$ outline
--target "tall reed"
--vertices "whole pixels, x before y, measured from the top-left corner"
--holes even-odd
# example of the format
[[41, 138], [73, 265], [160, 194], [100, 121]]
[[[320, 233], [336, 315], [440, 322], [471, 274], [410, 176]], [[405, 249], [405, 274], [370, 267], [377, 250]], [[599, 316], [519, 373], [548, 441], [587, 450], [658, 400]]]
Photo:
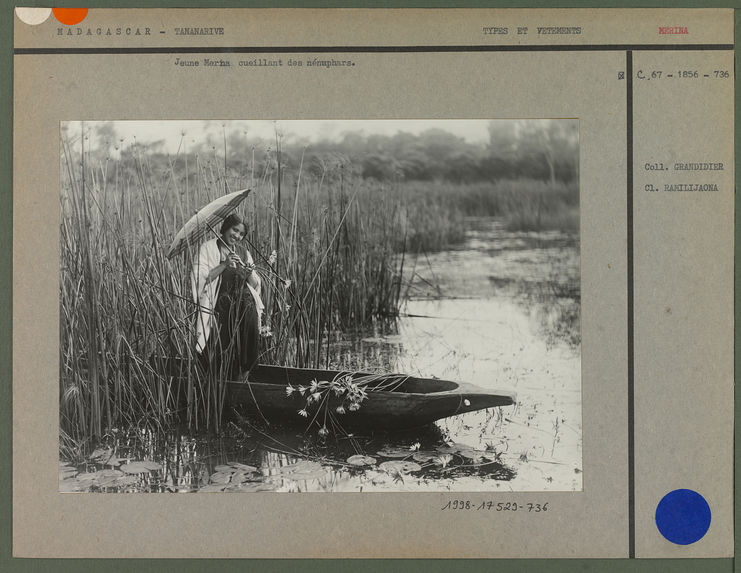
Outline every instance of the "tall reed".
[[240, 210], [249, 225], [247, 244], [263, 277], [266, 326], [272, 328], [272, 336], [264, 341], [260, 362], [321, 367], [326, 361], [328, 342], [333, 332], [365, 325], [378, 316], [396, 315], [399, 303], [401, 264], [397, 255], [402, 220], [387, 218], [396, 208], [396, 199], [375, 197], [374, 190], [357, 179], [347, 180], [341, 165], [331, 166], [320, 178], [280, 174], [279, 154], [271, 153], [258, 173], [247, 157], [236, 171], [218, 158], [178, 157], [162, 161], [138, 144], [124, 149], [118, 158], [97, 156], [85, 146], [86, 136], [62, 139], [60, 338], [60, 421], [62, 430], [72, 438], [100, 437], [106, 429], [119, 426], [161, 429], [183, 416], [193, 428], [218, 427], [224, 400], [224, 376], [200, 376], [194, 347], [195, 306], [191, 298], [189, 273], [198, 244], [173, 261], [164, 257], [172, 237], [194, 211], [225, 191], [233, 191], [245, 178], [255, 181], [255, 190]]

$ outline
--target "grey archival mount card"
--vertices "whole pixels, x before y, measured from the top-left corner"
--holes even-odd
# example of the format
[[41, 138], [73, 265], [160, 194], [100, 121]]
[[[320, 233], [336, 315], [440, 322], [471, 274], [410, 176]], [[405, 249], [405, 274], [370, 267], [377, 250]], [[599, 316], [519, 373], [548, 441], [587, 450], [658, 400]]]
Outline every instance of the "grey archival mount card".
[[734, 59], [732, 9], [489, 10], [17, 9], [14, 16], [13, 541], [17, 557], [728, 557], [733, 555], [733, 413]]

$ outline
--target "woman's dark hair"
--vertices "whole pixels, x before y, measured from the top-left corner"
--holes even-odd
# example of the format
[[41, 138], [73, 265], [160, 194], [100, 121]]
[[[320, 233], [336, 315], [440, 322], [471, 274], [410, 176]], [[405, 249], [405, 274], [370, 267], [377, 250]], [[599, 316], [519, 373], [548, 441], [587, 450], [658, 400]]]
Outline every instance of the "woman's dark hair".
[[231, 228], [239, 224], [243, 226], [246, 233], [246, 225], [243, 220], [238, 214], [232, 213], [226, 217], [222, 224], [220, 229], [220, 233], [223, 234]]

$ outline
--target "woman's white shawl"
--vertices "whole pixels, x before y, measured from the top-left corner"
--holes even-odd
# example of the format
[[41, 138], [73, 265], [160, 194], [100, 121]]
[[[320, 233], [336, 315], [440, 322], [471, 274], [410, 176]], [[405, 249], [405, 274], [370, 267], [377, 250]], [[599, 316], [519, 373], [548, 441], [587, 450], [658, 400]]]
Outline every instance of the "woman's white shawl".
[[[209, 273], [221, 263], [221, 255], [216, 238], [202, 244], [194, 261], [191, 276], [191, 281], [194, 301], [198, 306], [196, 330], [197, 339], [196, 349], [199, 354], [204, 350], [215, 321], [214, 310], [218, 295], [221, 278], [220, 276], [210, 282], [207, 282]], [[256, 287], [247, 284], [255, 301], [258, 314], [258, 324], [260, 324], [264, 305], [260, 296], [261, 282], [259, 277], [255, 271]], [[247, 253], [245, 263], [254, 264], [251, 255]]]

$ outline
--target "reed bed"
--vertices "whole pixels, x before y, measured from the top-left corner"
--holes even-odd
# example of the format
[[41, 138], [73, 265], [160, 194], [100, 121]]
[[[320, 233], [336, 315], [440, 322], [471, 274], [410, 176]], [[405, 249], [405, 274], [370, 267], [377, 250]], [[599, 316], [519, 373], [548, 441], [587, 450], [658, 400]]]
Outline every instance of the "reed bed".
[[134, 143], [112, 158], [99, 149], [88, 149], [87, 134], [64, 134], [61, 144], [60, 427], [66, 445], [100, 437], [111, 428], [122, 427], [159, 431], [184, 420], [193, 429], [219, 428], [224, 400], [224, 383], [198, 372], [194, 337], [195, 309], [190, 290], [190, 265], [198, 245], [172, 261], [165, 257], [170, 241], [182, 224], [198, 209], [219, 195], [247, 187], [254, 191], [238, 210], [249, 226], [244, 247], [249, 249], [263, 278], [264, 324], [270, 335], [264, 338], [259, 362], [323, 368], [330, 362], [330, 340], [336, 332], [360, 328], [378, 319], [397, 316], [404, 292], [402, 277], [410, 252], [434, 251], [464, 239], [464, 217], [472, 214], [502, 216], [521, 226], [548, 224], [547, 213], [554, 222], [570, 209], [578, 208], [572, 188], [551, 189], [537, 182], [455, 185], [441, 183], [385, 182], [361, 178], [341, 156], [306, 170], [301, 159], [298, 168], [286, 169], [281, 157], [281, 139], [277, 133], [274, 149], [237, 158], [216, 152], [207, 157], [186, 152], [171, 158]]
[[410, 209], [420, 209], [424, 214], [414, 222], [419, 225], [410, 235], [410, 249], [421, 252], [438, 250], [463, 240], [465, 228], [464, 218], [487, 216], [501, 218], [509, 231], [543, 231], [556, 230], [568, 233], [579, 233], [579, 193], [576, 183], [550, 182], [524, 178], [514, 179], [503, 179], [488, 183], [473, 183], [454, 185], [443, 182], [409, 182], [402, 187], [406, 202]]
[[160, 430], [183, 418], [194, 428], [218, 427], [224, 400], [224, 384], [198, 373], [194, 341], [195, 306], [191, 299], [189, 270], [197, 245], [173, 261], [164, 257], [173, 235], [195, 210], [222, 193], [234, 191], [249, 178], [255, 190], [239, 210], [249, 226], [245, 247], [251, 251], [263, 280], [263, 297], [266, 304], [263, 323], [271, 335], [264, 340], [260, 362], [322, 367], [328, 358], [328, 337], [334, 332], [370, 323], [375, 317], [398, 314], [404, 246], [403, 218], [388, 215], [399, 210], [399, 197], [377, 192], [357, 178], [347, 177], [341, 164], [317, 177], [281, 172], [279, 146], [259, 170], [245, 157], [246, 170], [236, 173], [216, 158], [174, 158], [164, 167], [145, 148], [133, 146], [118, 159], [100, 158], [86, 149], [84, 136], [62, 140], [62, 166], [60, 415], [61, 428], [69, 438], [101, 437], [108, 428], [126, 426]]

